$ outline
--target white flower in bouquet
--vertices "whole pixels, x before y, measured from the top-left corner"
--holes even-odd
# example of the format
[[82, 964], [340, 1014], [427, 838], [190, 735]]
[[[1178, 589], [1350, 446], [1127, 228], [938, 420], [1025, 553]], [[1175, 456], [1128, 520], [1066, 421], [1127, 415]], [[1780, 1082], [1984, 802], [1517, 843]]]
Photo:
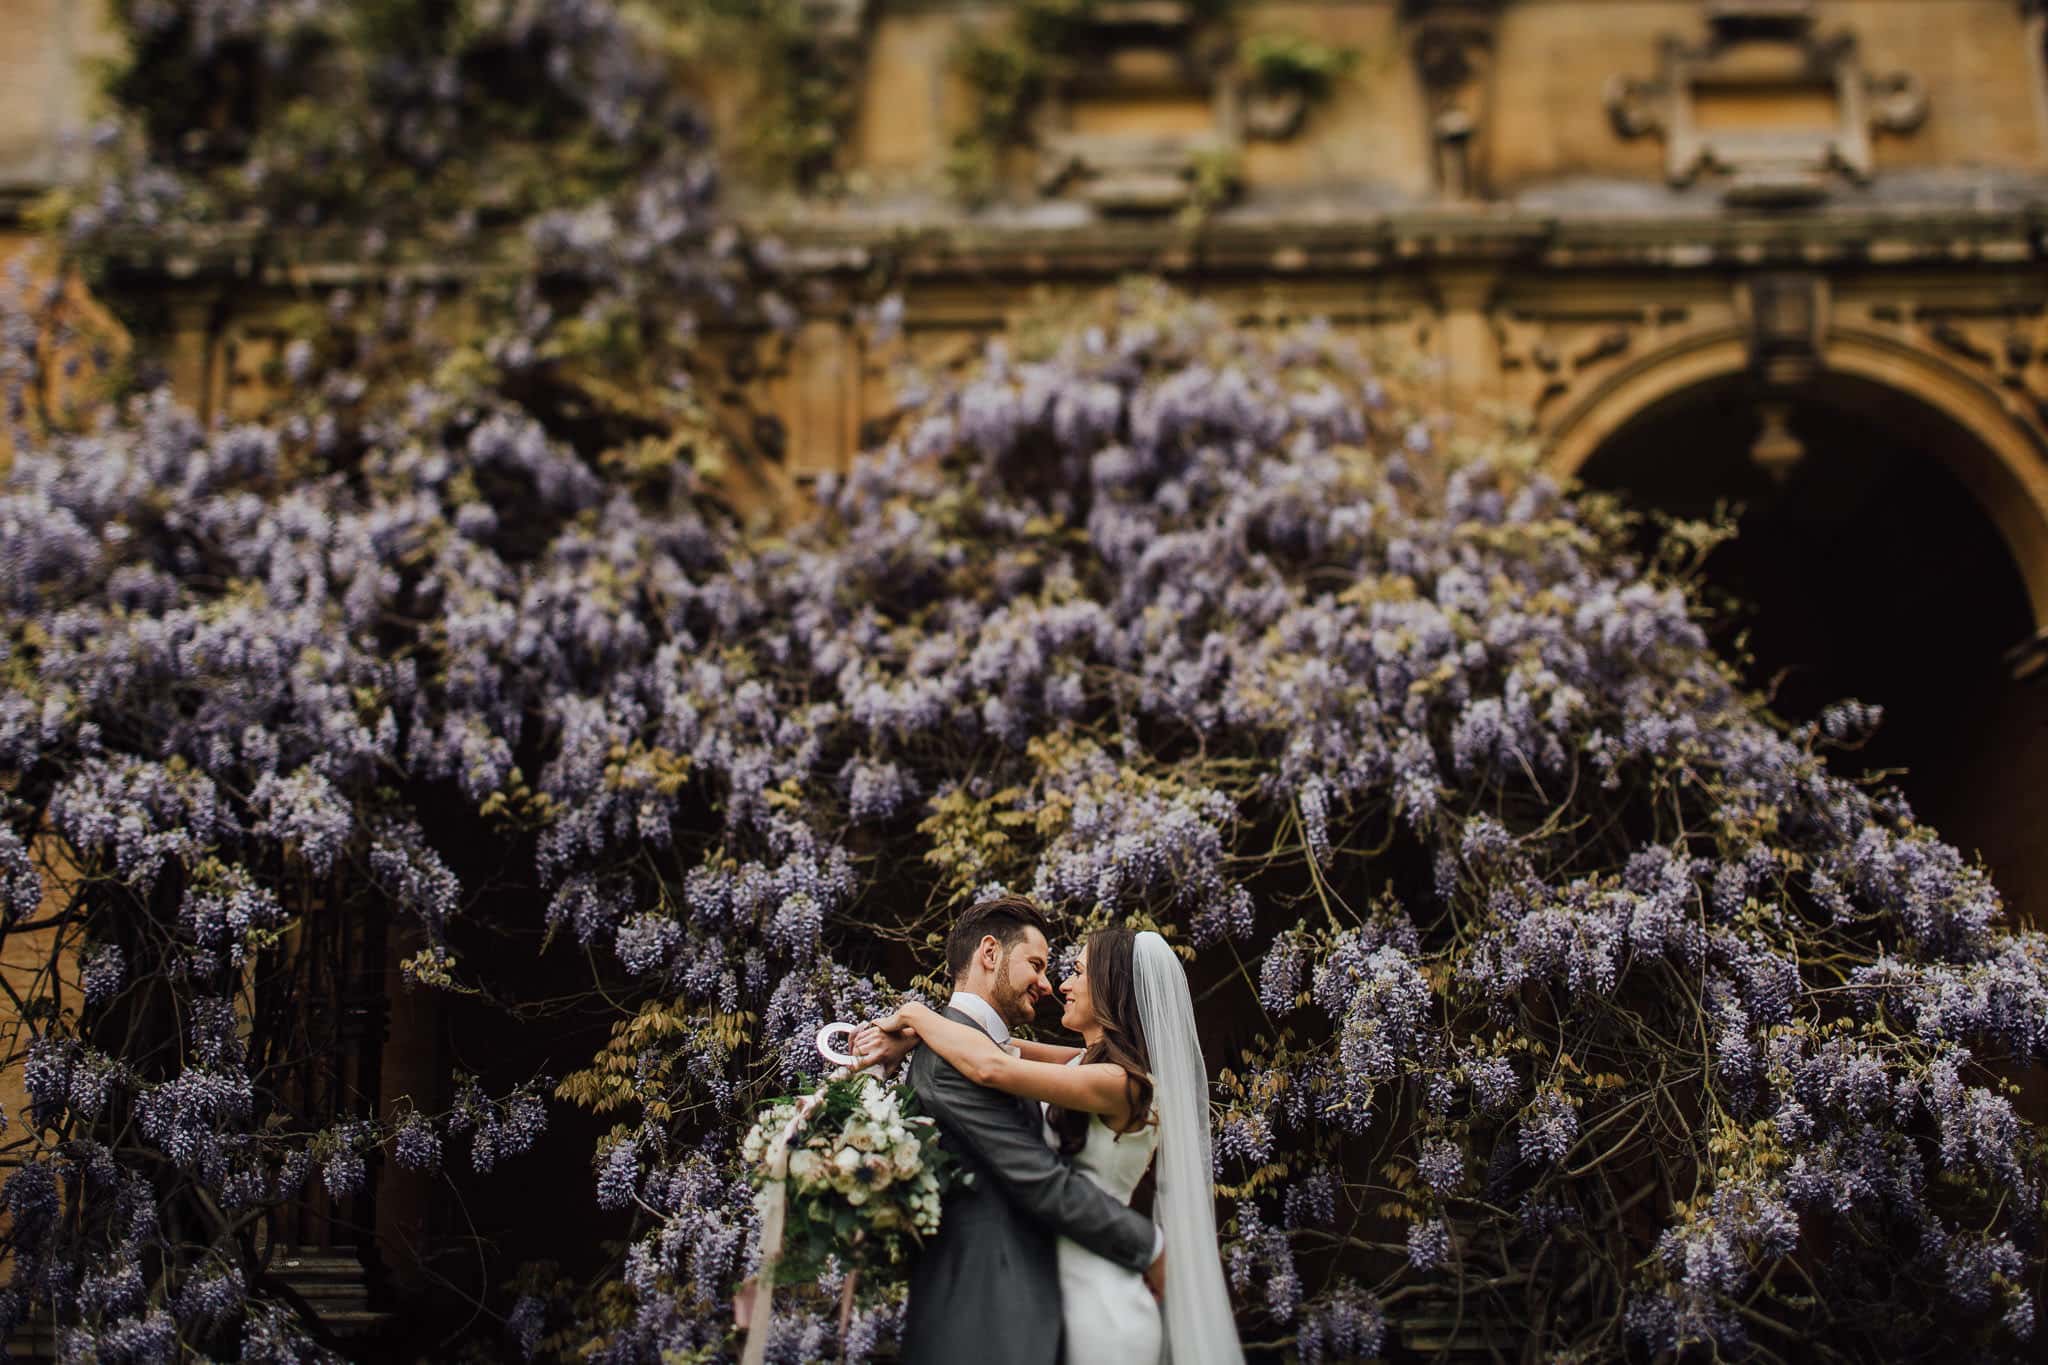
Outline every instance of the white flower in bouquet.
[[828, 1259], [900, 1277], [914, 1243], [938, 1230], [943, 1191], [959, 1178], [930, 1120], [915, 1113], [915, 1097], [906, 1089], [867, 1074], [839, 1075], [802, 1100], [778, 1099], [761, 1110], [739, 1147], [749, 1177], [765, 1196], [779, 1184], [785, 1201], [783, 1271], [790, 1279], [811, 1278]]
[[877, 1086], [863, 1096], [862, 1105], [864, 1112], [878, 1125], [888, 1125], [897, 1121], [900, 1111], [895, 1091]]

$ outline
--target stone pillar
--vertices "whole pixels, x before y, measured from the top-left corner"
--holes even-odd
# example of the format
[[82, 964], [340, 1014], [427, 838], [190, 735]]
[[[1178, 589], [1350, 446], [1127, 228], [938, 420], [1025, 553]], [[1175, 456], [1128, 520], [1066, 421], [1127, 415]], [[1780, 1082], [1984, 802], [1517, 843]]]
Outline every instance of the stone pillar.
[[2048, 160], [2048, 6], [2044, 6], [2043, 0], [2025, 0], [2025, 48], [2034, 104], [2036, 133], [2038, 141], [2037, 154], [2044, 160]]
[[860, 415], [860, 345], [854, 329], [837, 316], [806, 319], [795, 338], [789, 359], [790, 379], [785, 416], [788, 432], [786, 467], [791, 477], [807, 483], [823, 473], [847, 469], [856, 447]]
[[1466, 269], [1446, 269], [1433, 277], [1442, 318], [1439, 348], [1447, 391], [1468, 394], [1490, 394], [1499, 387], [1497, 350], [1487, 316], [1501, 273], [1495, 268]]
[[166, 299], [165, 316], [168, 332], [164, 339], [169, 379], [176, 398], [193, 409], [202, 423], [209, 423], [221, 411], [222, 379], [216, 359], [219, 338], [216, 324], [221, 300], [210, 291], [180, 290]]

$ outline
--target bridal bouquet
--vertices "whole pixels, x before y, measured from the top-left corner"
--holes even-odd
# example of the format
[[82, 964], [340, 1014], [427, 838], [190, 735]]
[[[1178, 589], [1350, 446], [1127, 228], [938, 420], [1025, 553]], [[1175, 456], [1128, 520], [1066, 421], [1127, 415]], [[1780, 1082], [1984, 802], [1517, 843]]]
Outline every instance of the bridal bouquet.
[[781, 1238], [775, 1278], [788, 1284], [817, 1276], [830, 1255], [845, 1269], [877, 1270], [905, 1262], [908, 1252], [939, 1228], [941, 1196], [961, 1176], [930, 1118], [919, 1115], [911, 1088], [861, 1073], [833, 1077], [809, 1095], [776, 1100], [760, 1112], [740, 1151], [768, 1224], [771, 1204], [781, 1202]]

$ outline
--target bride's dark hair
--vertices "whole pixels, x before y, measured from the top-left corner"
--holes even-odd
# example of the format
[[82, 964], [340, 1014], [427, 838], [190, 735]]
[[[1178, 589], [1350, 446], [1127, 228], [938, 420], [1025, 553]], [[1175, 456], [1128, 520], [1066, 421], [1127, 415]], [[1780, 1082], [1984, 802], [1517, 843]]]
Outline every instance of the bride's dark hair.
[[[1149, 1057], [1139, 1018], [1134, 985], [1134, 959], [1135, 931], [1120, 926], [1097, 929], [1086, 939], [1087, 981], [1091, 1000], [1103, 1036], [1083, 1052], [1082, 1063], [1112, 1062], [1124, 1068], [1132, 1116], [1141, 1119], [1150, 1113], [1153, 1096]], [[1055, 1107], [1049, 1111], [1048, 1120], [1059, 1137], [1062, 1154], [1073, 1155], [1084, 1145], [1091, 1115]]]

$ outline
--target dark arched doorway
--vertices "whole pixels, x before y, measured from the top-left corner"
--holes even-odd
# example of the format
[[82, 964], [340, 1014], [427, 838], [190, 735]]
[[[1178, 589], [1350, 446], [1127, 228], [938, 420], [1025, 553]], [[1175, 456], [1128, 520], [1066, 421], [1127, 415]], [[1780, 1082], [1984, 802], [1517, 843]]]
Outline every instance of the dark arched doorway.
[[1738, 604], [1724, 646], [1743, 636], [1752, 683], [1770, 688], [1780, 715], [1806, 720], [1832, 700], [1851, 697], [1885, 707], [1885, 723], [1864, 749], [1834, 758], [1839, 768], [1904, 769], [1897, 779], [1918, 813], [1958, 846], [1983, 853], [2015, 917], [2048, 924], [2048, 854], [2030, 816], [2034, 786], [2048, 777], [2048, 682], [2014, 682], [2002, 655], [2035, 628], [2024, 583], [2001, 534], [1952, 470], [1974, 437], [1917, 399], [1867, 379], [1824, 374], [1791, 400], [1786, 426], [1805, 452], [1780, 483], [1750, 457], [1762, 426], [1754, 392], [1740, 376], [1708, 381], [1654, 403], [1618, 428], [1578, 471], [1590, 486], [1624, 492], [1636, 506], [1700, 518], [1722, 500], [1740, 506], [1739, 536], [1707, 561], [1710, 590]]

